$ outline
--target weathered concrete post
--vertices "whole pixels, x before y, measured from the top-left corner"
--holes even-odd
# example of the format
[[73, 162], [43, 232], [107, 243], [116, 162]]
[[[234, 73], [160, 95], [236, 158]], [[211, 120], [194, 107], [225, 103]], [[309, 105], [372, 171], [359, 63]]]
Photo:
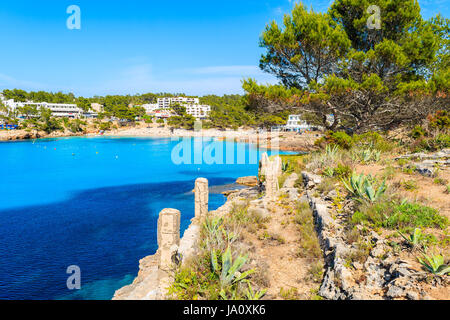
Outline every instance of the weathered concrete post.
[[264, 153], [261, 158], [261, 170], [260, 174], [262, 175], [266, 175], [268, 173], [266, 173], [269, 162], [269, 158], [267, 153]]
[[208, 180], [204, 178], [198, 178], [195, 182], [195, 218], [198, 220], [207, 215], [208, 211], [208, 201], [209, 197]]
[[170, 271], [172, 267], [172, 256], [176, 251], [180, 243], [180, 220], [181, 214], [179, 210], [173, 209], [163, 209], [160, 213], [158, 221], [158, 226], [157, 230], [159, 251], [160, 256], [159, 261], [159, 269], [165, 271]]
[[277, 156], [273, 161], [268, 161], [268, 163], [266, 169], [266, 195], [268, 199], [273, 199], [277, 196], [279, 189], [278, 177], [281, 175], [281, 158]]
[[157, 295], [157, 299], [164, 299], [167, 293], [167, 289], [171, 286], [172, 280], [171, 270], [173, 269], [173, 263], [172, 259], [178, 250], [180, 243], [180, 220], [181, 214], [179, 210], [173, 209], [163, 209], [160, 213], [158, 220], [158, 229], [157, 227], [159, 260], [158, 263], [158, 277], [159, 287]]

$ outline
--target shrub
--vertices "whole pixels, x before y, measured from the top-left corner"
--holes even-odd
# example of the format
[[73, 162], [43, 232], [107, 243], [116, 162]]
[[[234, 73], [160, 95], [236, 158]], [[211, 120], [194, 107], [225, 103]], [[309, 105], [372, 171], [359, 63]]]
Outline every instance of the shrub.
[[352, 168], [348, 165], [342, 164], [344, 163], [339, 163], [337, 167], [337, 168], [334, 169], [334, 177], [341, 179], [345, 179], [349, 177], [352, 173]]
[[299, 298], [298, 289], [296, 288], [292, 288], [288, 289], [280, 288], [280, 292], [279, 295], [285, 300], [298, 300]]
[[328, 193], [334, 189], [335, 189], [335, 180], [332, 178], [327, 177], [323, 178], [321, 182], [317, 187], [317, 191], [323, 194], [324, 194]]
[[99, 129], [100, 130], [105, 131], [110, 130], [111, 126], [111, 122], [102, 122], [101, 124], [100, 122]]
[[425, 130], [422, 126], [418, 125], [416, 125], [410, 133], [410, 136], [414, 139], [418, 139], [425, 136], [426, 135], [426, 131]]
[[360, 135], [355, 135], [354, 134], [353, 139], [355, 143], [356, 144], [360, 146], [367, 146], [374, 149], [378, 150], [382, 152], [387, 152], [393, 150], [395, 147], [395, 143], [392, 142], [386, 139], [381, 135], [377, 132], [368, 132]]
[[179, 300], [197, 300], [202, 298], [200, 294], [201, 293], [209, 299], [212, 300], [217, 300], [219, 297], [219, 293], [220, 289], [218, 284], [213, 281], [209, 275], [206, 276], [201, 273], [196, 272], [189, 268], [182, 268], [175, 273], [174, 281], [168, 291], [168, 295], [175, 298]]
[[448, 182], [448, 180], [441, 178], [437, 177], [439, 178], [435, 178], [434, 180], [434, 184], [446, 186]]
[[411, 149], [414, 151], [420, 151], [424, 150], [429, 151], [436, 151], [441, 149], [450, 147], [450, 136], [449, 132], [450, 126], [450, 113], [445, 110], [441, 110], [432, 115], [428, 115], [425, 127], [417, 126], [411, 131], [410, 135], [415, 141], [411, 145]]
[[394, 177], [396, 173], [395, 170], [395, 168], [389, 165], [388, 166], [384, 168], [382, 173], [381, 178], [384, 180], [392, 180]]
[[431, 127], [436, 129], [445, 130], [450, 128], [450, 112], [446, 110], [439, 110], [433, 115], [429, 115], [427, 119], [430, 124]]
[[84, 130], [82, 126], [83, 122], [77, 119], [72, 121], [66, 126], [71, 132], [75, 133], [82, 132], [84, 131]]
[[312, 263], [308, 271], [312, 280], [316, 283], [320, 283], [322, 281], [323, 277], [323, 270], [324, 266], [322, 262], [321, 261], [317, 261], [313, 263]]
[[434, 227], [444, 229], [448, 224], [448, 219], [438, 214], [437, 210], [417, 203], [412, 203], [405, 201], [400, 203], [396, 201], [386, 201], [382, 202], [379, 202], [372, 205], [365, 205], [355, 212], [352, 218], [352, 222], [355, 224], [361, 224], [368, 223], [376, 227], [384, 227], [390, 229], [401, 229], [411, 230], [415, 228], [419, 228]]
[[353, 141], [351, 136], [350, 136], [346, 133], [342, 131], [337, 131], [339, 132], [328, 132], [325, 137], [327, 144], [333, 144], [338, 146], [344, 149], [349, 150], [353, 145]]
[[405, 190], [410, 191], [416, 190], [418, 189], [417, 182], [414, 180], [408, 180], [403, 182], [403, 186]]
[[308, 203], [304, 202], [300, 202], [297, 207], [297, 214], [295, 218], [295, 222], [299, 225], [300, 236], [301, 240], [300, 245], [299, 256], [311, 259], [318, 259], [322, 256], [322, 252], [316, 232], [314, 222], [312, 210], [310, 208]]

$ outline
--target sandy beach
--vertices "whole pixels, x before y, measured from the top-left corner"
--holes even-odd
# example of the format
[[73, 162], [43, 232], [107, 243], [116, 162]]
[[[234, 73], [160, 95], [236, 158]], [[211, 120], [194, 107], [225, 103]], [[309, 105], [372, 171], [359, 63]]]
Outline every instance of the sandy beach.
[[215, 129], [204, 129], [200, 131], [194, 131], [182, 129], [176, 129], [172, 130], [166, 127], [137, 127], [133, 128], [126, 128], [110, 131], [104, 134], [109, 136], [150, 137], [212, 137], [225, 140], [258, 144], [260, 147], [278, 149], [288, 151], [309, 151], [314, 149], [314, 142], [323, 134], [319, 132], [308, 132], [301, 134], [293, 132], [258, 132], [254, 129], [223, 130]]
[[[257, 144], [261, 147], [266, 148], [278, 149], [288, 151], [309, 151], [314, 149], [314, 143], [322, 134], [318, 132], [309, 132], [301, 134], [293, 132], [258, 132], [254, 129], [223, 130], [215, 129], [204, 129], [200, 131], [187, 130], [183, 129], [172, 129], [167, 127], [139, 125], [134, 127], [125, 127], [105, 132], [104, 136], [129, 137], [166, 137], [170, 138], [175, 137], [213, 137], [218, 139]], [[76, 136], [99, 136], [98, 130], [91, 130], [84, 134], [79, 133], [75, 134], [69, 131], [61, 132], [55, 132], [48, 134], [42, 131], [32, 130], [33, 131], [19, 130], [12, 131], [0, 131], [0, 141], [11, 141], [22, 140]]]

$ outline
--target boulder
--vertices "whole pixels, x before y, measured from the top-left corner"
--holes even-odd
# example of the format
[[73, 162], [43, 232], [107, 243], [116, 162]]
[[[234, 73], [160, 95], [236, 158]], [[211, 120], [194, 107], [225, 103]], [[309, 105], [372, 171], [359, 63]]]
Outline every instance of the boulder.
[[255, 176], [248, 176], [246, 177], [241, 177], [237, 179], [236, 183], [238, 183], [238, 184], [250, 187], [253, 187], [258, 185], [258, 178]]

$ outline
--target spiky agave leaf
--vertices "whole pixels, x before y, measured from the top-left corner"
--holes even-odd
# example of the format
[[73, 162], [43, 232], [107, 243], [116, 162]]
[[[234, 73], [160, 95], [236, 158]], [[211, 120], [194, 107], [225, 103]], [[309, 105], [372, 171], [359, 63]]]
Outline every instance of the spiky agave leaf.
[[[236, 258], [236, 259], [229, 269], [225, 279], [225, 282], [227, 283], [236, 282], [232, 280], [235, 278], [235, 275], [245, 263], [247, 259], [247, 256], [240, 256]], [[241, 274], [239, 277], [240, 277], [243, 275]]]
[[449, 274], [450, 272], [450, 266], [443, 265], [439, 267], [436, 273], [436, 275], [441, 276], [447, 274]]
[[211, 255], [211, 265], [214, 273], [218, 273], [219, 271], [219, 266], [216, 252], [214, 251], [216, 250], [212, 250]]
[[242, 273], [237, 277], [235, 279], [233, 282], [237, 282], [241, 281], [245, 279], [250, 275], [256, 272], [255, 268], [250, 270], [246, 271]]
[[369, 200], [369, 201], [374, 202], [375, 196], [375, 192], [371, 184], [367, 179], [365, 182], [365, 187], [364, 194], [366, 195]]
[[230, 247], [228, 247], [225, 252], [222, 256], [222, 266], [221, 281], [223, 281], [226, 279], [232, 264], [232, 258], [231, 251]]
[[378, 200], [385, 192], [387, 188], [386, 184], [386, 180], [385, 178], [380, 186], [379, 186], [377, 191], [375, 195], [375, 200]]

